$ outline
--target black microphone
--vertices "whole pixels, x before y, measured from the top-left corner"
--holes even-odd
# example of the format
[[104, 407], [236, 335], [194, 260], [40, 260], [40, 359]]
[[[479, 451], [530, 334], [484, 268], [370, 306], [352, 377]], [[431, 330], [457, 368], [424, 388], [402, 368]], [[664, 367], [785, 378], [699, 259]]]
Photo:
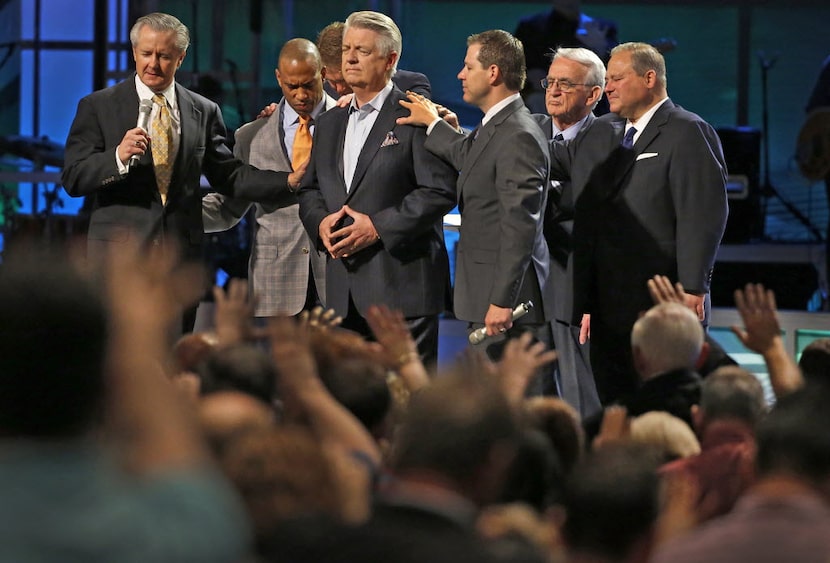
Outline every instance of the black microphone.
[[[153, 105], [152, 101], [148, 99], [145, 99], [140, 101], [139, 112], [136, 127], [143, 129], [146, 132], [148, 128]], [[131, 167], [138, 164], [141, 157], [139, 154], [135, 154], [130, 157], [128, 166]]]
[[[512, 312], [512, 320], [515, 321], [527, 314], [533, 307], [533, 303], [530, 300], [525, 303], [518, 304]], [[475, 345], [480, 343], [487, 338], [486, 327], [482, 327], [471, 332], [468, 336], [468, 340], [471, 344]]]

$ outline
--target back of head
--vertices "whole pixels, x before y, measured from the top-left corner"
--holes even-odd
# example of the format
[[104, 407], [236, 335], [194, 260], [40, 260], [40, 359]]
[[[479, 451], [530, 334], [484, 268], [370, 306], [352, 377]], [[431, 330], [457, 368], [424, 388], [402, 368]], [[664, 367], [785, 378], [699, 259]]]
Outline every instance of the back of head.
[[24, 254], [9, 257], [0, 268], [0, 435], [27, 438], [60, 438], [78, 435], [87, 430], [100, 412], [105, 392], [104, 369], [107, 341], [107, 316], [101, 293], [60, 257], [27, 249]]
[[[511, 457], [519, 435], [519, 430], [508, 402], [495, 383], [487, 376], [459, 372], [440, 376], [435, 382], [412, 397], [394, 446], [392, 468], [399, 474], [426, 472], [440, 475], [461, 487], [466, 487], [486, 468], [498, 451], [510, 450]], [[483, 496], [499, 494], [497, 490], [479, 491]], [[483, 498], [473, 498], [479, 502]]]
[[188, 28], [177, 18], [169, 14], [159, 12], [155, 12], [138, 18], [130, 31], [130, 39], [133, 47], [137, 46], [139, 38], [139, 34], [142, 27], [146, 26], [157, 32], [171, 32], [175, 33], [176, 38], [175, 42], [176, 48], [183, 52], [187, 50], [190, 40]]
[[699, 442], [693, 431], [686, 422], [664, 411], [650, 411], [631, 420], [630, 426], [631, 440], [635, 443], [651, 446], [657, 449], [663, 462], [668, 462], [698, 454], [701, 450]]
[[184, 372], [189, 372], [196, 373], [200, 365], [218, 345], [218, 340], [214, 334], [202, 332], [184, 334], [176, 342], [173, 348], [173, 356], [177, 373]]
[[737, 366], [724, 366], [716, 370], [702, 381], [700, 408], [702, 412], [704, 425], [712, 421], [724, 419], [739, 420], [754, 429], [766, 412], [766, 403], [763, 388], [757, 378], [746, 370]]
[[276, 370], [270, 357], [263, 350], [247, 344], [239, 344], [223, 348], [214, 349], [198, 367], [198, 373], [201, 379], [201, 394], [206, 395], [219, 391], [240, 391], [258, 399], [267, 405], [273, 405], [276, 383]]
[[803, 350], [799, 361], [799, 365], [805, 378], [809, 382], [822, 382], [826, 384], [830, 384], [830, 338], [822, 338], [813, 341], [807, 346]]
[[343, 405], [377, 438], [382, 437], [383, 423], [390, 411], [392, 398], [386, 379], [386, 369], [376, 362], [366, 358], [353, 357], [343, 359], [335, 364], [330, 363], [320, 366], [319, 377], [328, 390], [337, 401]]
[[523, 89], [526, 78], [526, 66], [523, 46], [521, 41], [509, 33], [503, 30], [489, 30], [468, 37], [467, 42], [468, 46], [475, 44], [480, 45], [478, 59], [484, 69], [494, 65], [499, 68], [504, 84], [509, 91], [518, 92]]
[[219, 391], [202, 398], [199, 403], [198, 414], [200, 425], [203, 433], [217, 459], [223, 456], [229, 445], [242, 434], [253, 429], [268, 429], [274, 427], [275, 421], [274, 410], [250, 395], [236, 391]]
[[561, 399], [552, 397], [535, 397], [525, 401], [525, 407], [531, 424], [545, 434], [550, 441], [559, 458], [563, 473], [568, 476], [584, 451], [585, 440], [584, 431], [578, 414], [574, 408]]
[[653, 450], [640, 445], [626, 444], [604, 446], [586, 456], [575, 468], [566, 484], [563, 503], [566, 513], [562, 534], [569, 552], [590, 556], [599, 556], [612, 560], [623, 560], [642, 542], [647, 542], [659, 510], [659, 481], [657, 473], [659, 459]]
[[756, 460], [758, 473], [761, 478], [773, 475], [789, 475], [803, 480], [818, 487], [822, 487], [826, 494], [830, 493], [830, 434], [827, 430], [830, 426], [830, 387], [823, 385], [815, 385], [804, 387], [778, 399], [774, 407], [758, 426], [756, 437], [757, 447], [757, 455]]
[[342, 53], [342, 40], [345, 24], [339, 21], [333, 22], [322, 29], [317, 36], [316, 44], [319, 51], [322, 63], [326, 67], [338, 71], [341, 69]]
[[368, 29], [378, 34], [377, 45], [382, 56], [388, 56], [391, 52], [395, 52], [399, 55], [392, 70], [392, 74], [397, 68], [397, 64], [402, 54], [402, 38], [400, 30], [393, 20], [384, 14], [372, 11], [358, 11], [349, 15], [345, 22], [344, 29], [344, 34], [350, 28]]
[[650, 308], [634, 325], [631, 335], [631, 345], [634, 350], [635, 364], [641, 376], [646, 378], [676, 369], [694, 369], [702, 351], [704, 340], [704, 333], [701, 325], [695, 314], [689, 308], [677, 303], [663, 303]]
[[657, 82], [660, 87], [665, 90], [667, 87], [667, 74], [665, 60], [662, 54], [653, 46], [647, 43], [635, 42], [630, 42], [617, 45], [611, 51], [610, 56], [612, 57], [619, 53], [626, 52], [631, 54], [631, 63], [634, 70], [638, 75], [642, 75], [651, 70], [655, 71]]

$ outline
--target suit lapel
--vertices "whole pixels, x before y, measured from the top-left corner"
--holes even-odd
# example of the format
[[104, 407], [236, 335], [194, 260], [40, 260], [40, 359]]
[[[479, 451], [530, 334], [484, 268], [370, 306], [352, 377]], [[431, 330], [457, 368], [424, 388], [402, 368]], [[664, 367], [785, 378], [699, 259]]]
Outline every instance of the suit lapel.
[[483, 153], [492, 138], [495, 134], [498, 126], [514, 113], [524, 106], [522, 100], [515, 100], [500, 111], [488, 121], [488, 123], [479, 129], [478, 136], [472, 141], [472, 145], [468, 154], [464, 161], [457, 185], [459, 201], [465, 183], [471, 172], [476, 169], [476, 163]]
[[[622, 154], [627, 154], [629, 158], [621, 158], [619, 172], [619, 185], [621, 188], [625, 181], [638, 156], [644, 152], [652, 142], [656, 138], [667, 121], [670, 111], [675, 107], [670, 100], [666, 100], [657, 110], [649, 121], [645, 129], [640, 135], [632, 151], [621, 151]], [[619, 122], [620, 127], [619, 136], [620, 143], [622, 142], [623, 134], [625, 127], [625, 119]]]
[[[347, 202], [360, 186], [363, 178], [372, 160], [380, 148], [388, 133], [394, 131], [397, 118], [409, 114], [398, 102], [404, 96], [394, 88], [385, 101], [359, 155]], [[343, 132], [345, 140], [345, 126]]]

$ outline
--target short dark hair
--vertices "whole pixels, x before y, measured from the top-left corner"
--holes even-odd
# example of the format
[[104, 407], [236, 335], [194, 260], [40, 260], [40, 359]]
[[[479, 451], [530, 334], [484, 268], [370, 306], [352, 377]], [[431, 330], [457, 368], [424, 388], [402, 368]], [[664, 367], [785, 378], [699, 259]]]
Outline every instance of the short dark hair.
[[468, 46], [475, 44], [481, 45], [477, 58], [484, 68], [494, 65], [499, 68], [506, 87], [512, 91], [519, 92], [524, 86], [526, 75], [526, 68], [525, 57], [522, 42], [508, 32], [501, 30], [490, 30], [469, 36], [466, 42]]
[[342, 64], [342, 41], [345, 23], [337, 21], [329, 24], [320, 31], [317, 37], [316, 44], [319, 51], [322, 63], [326, 67], [335, 66], [335, 70], [340, 71]]
[[244, 343], [213, 350], [197, 368], [201, 381], [201, 394], [205, 395], [220, 391], [237, 391], [245, 393], [258, 399], [269, 405], [273, 405], [275, 397], [276, 377], [276, 369], [269, 355], [263, 350], [248, 344]]
[[799, 365], [806, 380], [822, 381], [830, 385], [830, 338], [820, 338], [812, 342], [803, 349], [799, 361]]
[[745, 422], [754, 428], [764, 415], [766, 411], [766, 404], [763, 388], [757, 378], [749, 372], [737, 366], [723, 366], [704, 378], [701, 387], [701, 396], [700, 407], [704, 414], [707, 421], [726, 418], [733, 418]]
[[81, 435], [98, 419], [103, 403], [105, 390], [104, 365], [108, 341], [106, 307], [100, 296], [102, 292], [59, 256], [27, 248], [25, 256], [10, 256], [0, 269], [0, 435], [34, 438], [63, 438]]
[[826, 432], [830, 424], [830, 388], [826, 385], [810, 384], [778, 399], [775, 406], [758, 426], [756, 439], [757, 445], [756, 463], [759, 475], [764, 476], [779, 473], [793, 474], [817, 485], [825, 485], [830, 477], [830, 433]]

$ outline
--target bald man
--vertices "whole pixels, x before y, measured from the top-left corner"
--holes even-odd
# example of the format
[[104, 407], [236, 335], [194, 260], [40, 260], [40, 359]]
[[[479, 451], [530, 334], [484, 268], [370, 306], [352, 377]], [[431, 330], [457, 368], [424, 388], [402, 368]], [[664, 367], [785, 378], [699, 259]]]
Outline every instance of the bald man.
[[261, 169], [275, 170], [280, 173], [280, 181], [287, 188], [276, 201], [256, 203], [228, 198], [218, 194], [209, 194], [203, 198], [203, 216], [206, 233], [226, 230], [238, 223], [253, 204], [255, 211], [254, 242], [249, 264], [249, 279], [252, 292], [257, 298], [254, 314], [258, 317], [294, 315], [322, 303], [320, 296], [325, 295], [325, 254], [316, 250], [299, 220], [296, 190], [306, 170], [308, 157], [298, 156], [299, 152], [294, 150], [303, 134], [300, 130], [303, 122], [313, 137], [317, 118], [324, 112], [334, 106], [335, 101], [323, 92], [324, 69], [316, 46], [306, 39], [296, 38], [286, 42], [279, 54], [276, 78], [284, 95], [273, 114], [244, 125], [236, 133], [235, 156]]

